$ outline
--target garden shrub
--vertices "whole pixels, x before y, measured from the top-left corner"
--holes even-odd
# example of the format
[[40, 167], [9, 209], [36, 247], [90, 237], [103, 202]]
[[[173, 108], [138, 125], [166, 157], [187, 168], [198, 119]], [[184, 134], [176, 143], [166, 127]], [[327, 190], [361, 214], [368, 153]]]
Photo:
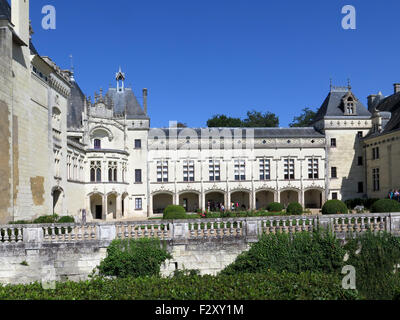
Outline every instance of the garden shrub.
[[291, 215], [302, 215], [303, 213], [303, 208], [300, 203], [294, 202], [288, 205], [286, 212]]
[[382, 199], [377, 201], [372, 205], [371, 210], [372, 213], [385, 213], [400, 212], [400, 203], [394, 200], [388, 199]]
[[42, 216], [32, 221], [34, 222], [31, 223], [36, 224], [43, 224], [56, 223], [59, 217], [55, 214], [56, 215], [52, 215]]
[[267, 210], [270, 212], [282, 212], [283, 210], [284, 209], [282, 204], [280, 203], [272, 202], [274, 203], [270, 203], [267, 207]]
[[322, 213], [323, 215], [332, 214], [346, 214], [349, 212], [345, 203], [339, 200], [329, 200], [323, 205], [322, 209]]
[[380, 199], [372, 198], [365, 199], [363, 198], [357, 198], [355, 199], [349, 199], [345, 201], [346, 206], [347, 204], [348, 209], [353, 210], [355, 207], [360, 206], [365, 206], [363, 207], [369, 210], [373, 204], [374, 203]]
[[267, 274], [239, 274], [230, 276], [226, 275], [213, 276], [209, 275], [204, 276], [192, 275], [165, 278], [155, 277], [116, 279], [106, 279], [97, 277], [88, 281], [56, 283], [56, 290], [45, 290], [40, 282], [27, 285], [14, 285], [0, 286], [0, 300], [7, 300], [202, 300], [333, 300], [351, 300], [358, 299], [357, 292], [353, 290], [344, 290], [341, 286], [341, 278], [335, 275], [327, 274], [317, 274], [308, 272], [299, 274], [281, 273], [271, 272]]
[[326, 231], [315, 231], [313, 232], [300, 232], [292, 235], [284, 233], [270, 234], [265, 234], [260, 238], [259, 242], [253, 244], [249, 251], [244, 252], [238, 256], [236, 260], [222, 271], [223, 274], [254, 273], [266, 273], [271, 270], [279, 272], [284, 271], [292, 273], [297, 273], [305, 271], [320, 272], [337, 272], [343, 264], [343, 258], [345, 254], [344, 248], [340, 245], [340, 241], [332, 234]]
[[170, 205], [166, 208], [165, 208], [163, 216], [163, 219], [170, 219], [168, 220], [175, 219], [185, 219], [186, 217], [186, 213], [185, 209], [181, 206], [177, 205]]
[[346, 264], [355, 267], [356, 273], [356, 288], [365, 299], [391, 299], [395, 296], [400, 284], [399, 270], [394, 274], [393, 272], [400, 263], [400, 239], [389, 233], [383, 232], [378, 234], [374, 234], [370, 231], [348, 242], [345, 247], [349, 254], [349, 258]]
[[98, 267], [99, 275], [106, 276], [113, 276], [123, 278], [130, 277], [159, 276], [161, 264], [166, 260], [172, 258], [165, 248], [161, 248], [161, 242], [157, 239], [140, 239], [136, 240], [132, 239], [126, 239], [122, 240], [114, 240], [107, 249], [107, 257], [102, 261]]
[[74, 223], [75, 221], [74, 217], [70, 216], [62, 216], [64, 217], [60, 217], [57, 221], [57, 223]]

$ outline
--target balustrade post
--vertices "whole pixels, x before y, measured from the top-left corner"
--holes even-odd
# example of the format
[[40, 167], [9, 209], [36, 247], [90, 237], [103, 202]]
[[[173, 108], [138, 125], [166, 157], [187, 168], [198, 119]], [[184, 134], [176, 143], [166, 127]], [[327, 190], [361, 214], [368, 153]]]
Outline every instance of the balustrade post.
[[43, 242], [43, 234], [44, 232], [42, 227], [28, 227], [23, 229], [23, 242], [28, 243], [33, 243], [31, 242], [39, 243]]
[[397, 236], [400, 235], [400, 213], [390, 213], [387, 219], [389, 222], [389, 228], [385, 231], [392, 233], [392, 234]]

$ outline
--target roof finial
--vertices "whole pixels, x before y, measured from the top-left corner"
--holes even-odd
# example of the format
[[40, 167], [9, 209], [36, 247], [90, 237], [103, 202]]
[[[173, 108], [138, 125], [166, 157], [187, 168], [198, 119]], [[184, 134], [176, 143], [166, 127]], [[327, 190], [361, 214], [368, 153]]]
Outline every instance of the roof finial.
[[346, 79], [348, 80], [348, 90], [351, 91], [351, 85], [350, 78]]
[[71, 64], [70, 69], [71, 75], [70, 77], [71, 81], [75, 81], [74, 76], [74, 70], [73, 59], [73, 55], [71, 54], [69, 55], [70, 61], [70, 66]]
[[332, 91], [332, 78], [330, 78], [330, 91]]

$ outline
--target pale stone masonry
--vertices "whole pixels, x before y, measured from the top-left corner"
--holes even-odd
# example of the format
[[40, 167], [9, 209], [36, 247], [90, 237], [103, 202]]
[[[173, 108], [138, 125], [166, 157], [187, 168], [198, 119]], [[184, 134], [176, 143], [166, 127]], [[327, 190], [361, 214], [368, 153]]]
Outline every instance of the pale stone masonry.
[[[300, 202], [305, 208], [320, 209], [327, 199], [346, 199], [366, 197], [384, 197], [390, 189], [399, 188], [399, 172], [395, 165], [399, 161], [400, 85], [395, 85], [395, 95], [385, 98], [380, 94], [368, 96], [368, 110], [359, 100], [350, 87], [331, 87], [327, 97], [318, 111], [314, 125], [308, 128], [216, 128], [211, 130], [202, 128], [177, 128], [173, 122], [169, 128], [151, 128], [147, 102], [148, 90], [142, 89], [142, 105], [132, 89], [125, 86], [125, 75], [120, 68], [115, 75], [116, 86], [94, 94], [93, 99], [84, 95], [75, 78], [73, 70], [63, 70], [48, 57], [40, 55], [33, 46], [29, 21], [29, 1], [11, 0], [11, 7], [6, 0], [0, 1], [0, 222], [27, 220], [43, 215], [53, 214], [74, 216], [79, 219], [85, 211], [87, 220], [124, 220], [141, 219], [161, 213], [168, 204], [180, 204], [190, 212], [219, 209], [221, 205], [230, 210], [232, 203], [244, 210], [265, 208], [273, 201], [280, 202], [286, 206], [291, 202]], [[374, 153], [379, 146], [379, 157]]]
[[173, 256], [161, 266], [161, 274], [168, 277], [176, 270], [199, 270], [201, 274], [210, 274], [215, 275], [233, 262], [239, 254], [249, 249], [251, 244], [258, 241], [260, 234], [311, 232], [317, 228], [327, 228], [334, 232], [341, 241], [369, 230], [375, 233], [386, 231], [396, 236], [400, 236], [400, 213], [380, 214], [337, 215], [327, 216], [290, 216], [186, 220], [162, 220], [127, 222], [107, 222], [79, 224], [33, 225], [0, 225], [0, 230], [3, 235], [0, 240], [0, 284], [28, 283], [38, 281], [50, 286], [52, 281], [61, 281], [70, 280], [74, 281], [85, 280], [106, 256], [108, 246], [114, 239], [131, 239], [158, 238]]

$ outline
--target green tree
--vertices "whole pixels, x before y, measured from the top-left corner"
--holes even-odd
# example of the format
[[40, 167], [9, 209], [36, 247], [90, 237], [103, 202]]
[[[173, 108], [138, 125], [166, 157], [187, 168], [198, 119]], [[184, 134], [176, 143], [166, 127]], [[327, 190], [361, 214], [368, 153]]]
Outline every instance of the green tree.
[[245, 127], [278, 127], [279, 125], [279, 118], [273, 113], [269, 112], [263, 113], [254, 110], [252, 111], [248, 111], [247, 114], [247, 118], [243, 120], [243, 122], [242, 126]]
[[297, 117], [294, 117], [293, 121], [290, 125], [290, 127], [308, 127], [312, 125], [315, 119], [317, 113], [311, 109], [307, 107], [303, 109], [301, 114]]
[[225, 115], [214, 115], [212, 118], [207, 121], [207, 126], [211, 128], [212, 127], [240, 127], [242, 126], [242, 122], [240, 118], [236, 118], [228, 117]]

